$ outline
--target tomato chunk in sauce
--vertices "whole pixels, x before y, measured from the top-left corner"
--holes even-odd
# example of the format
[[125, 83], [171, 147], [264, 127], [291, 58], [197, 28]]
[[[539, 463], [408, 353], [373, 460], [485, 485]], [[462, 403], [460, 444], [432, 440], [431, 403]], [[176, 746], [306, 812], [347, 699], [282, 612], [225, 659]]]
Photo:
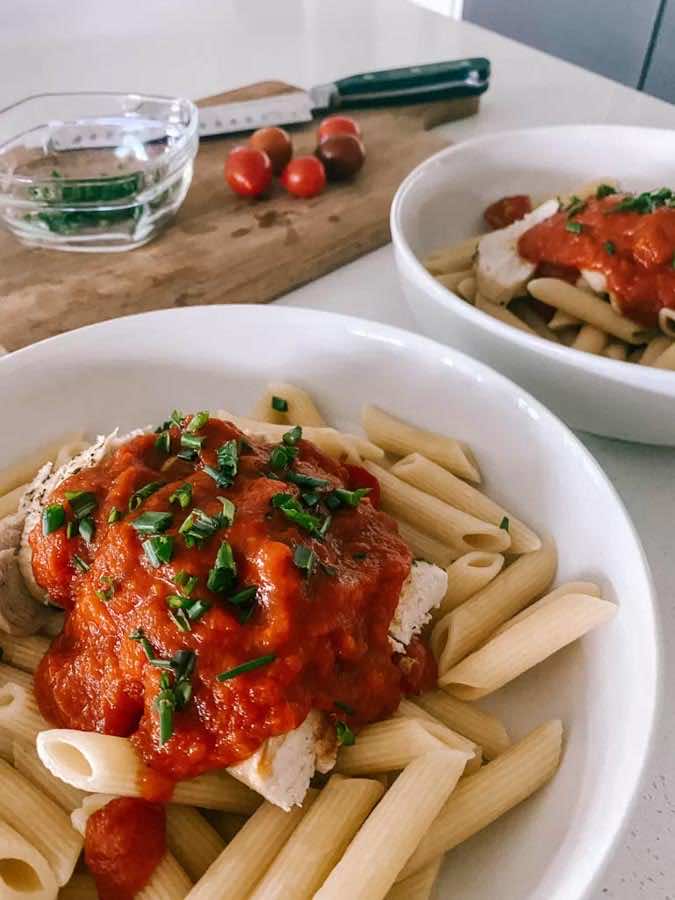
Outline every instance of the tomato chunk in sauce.
[[[434, 662], [424, 642], [416, 641], [407, 657], [393, 657], [387, 633], [412, 559], [392, 519], [350, 490], [366, 478], [324, 455], [310, 443], [299, 438], [283, 466], [289, 444], [267, 445], [245, 436], [232, 425], [210, 417], [193, 433], [188, 430], [189, 419], [127, 441], [100, 463], [70, 476], [46, 502], [64, 507], [66, 523], [47, 535], [38, 524], [30, 535], [35, 579], [67, 613], [63, 633], [56, 638], [36, 673], [36, 692], [43, 715], [60, 726], [130, 737], [154, 775], [144, 787], [148, 799], [166, 798], [173, 782], [246, 759], [268, 739], [298, 727], [313, 707], [356, 728], [393, 713], [405, 691], [426, 689], [434, 683]], [[222, 681], [216, 677], [248, 663], [252, 667]]]

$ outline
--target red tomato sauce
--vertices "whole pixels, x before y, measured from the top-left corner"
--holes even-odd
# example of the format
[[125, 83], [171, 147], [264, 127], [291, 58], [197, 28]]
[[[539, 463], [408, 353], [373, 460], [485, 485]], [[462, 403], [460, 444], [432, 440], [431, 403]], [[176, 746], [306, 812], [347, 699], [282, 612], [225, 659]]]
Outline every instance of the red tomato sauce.
[[132, 798], [116, 798], [91, 815], [87, 821], [84, 850], [85, 862], [95, 879], [99, 900], [131, 900], [146, 885], [165, 852], [165, 817], [163, 806]]
[[[622, 314], [648, 327], [656, 327], [658, 320], [658, 312], [663, 307], [675, 308], [675, 270], [673, 266], [675, 250], [675, 208], [662, 206], [647, 214], [629, 211], [612, 212], [625, 195], [611, 195], [601, 199], [591, 198], [582, 210], [572, 217], [564, 210], [529, 229], [519, 240], [518, 251], [522, 257], [540, 265], [563, 266], [568, 272], [589, 269], [606, 275], [608, 291], [615, 297]], [[581, 226], [580, 234], [571, 232], [567, 227], [572, 220]]]
[[[285, 473], [270, 468], [272, 447], [245, 437], [232, 425], [211, 418], [198, 434], [205, 438], [197, 462], [177, 460], [181, 429], [172, 426], [170, 454], [155, 446], [156, 434], [134, 437], [98, 465], [70, 476], [47, 502], [64, 504], [68, 522], [74, 515], [65, 493], [83, 489], [96, 495], [95, 532], [89, 545], [81, 536], [68, 537], [65, 526], [45, 536], [39, 524], [30, 535], [35, 579], [67, 613], [64, 629], [42, 661], [36, 674], [36, 692], [43, 715], [60, 726], [130, 737], [153, 773], [143, 786], [148, 799], [167, 799], [171, 782], [250, 757], [266, 739], [298, 727], [313, 707], [344, 720], [343, 708], [355, 710], [345, 717], [353, 729], [391, 714], [405, 691], [427, 689], [435, 680], [434, 662], [425, 644], [416, 641], [407, 657], [393, 657], [387, 634], [412, 557], [398, 534], [395, 522], [365, 498], [357, 506], [335, 509], [324, 539], [316, 538], [271, 505], [271, 498], [282, 492], [298, 497], [305, 489], [283, 480]], [[157, 659], [167, 660], [183, 649], [196, 654], [189, 701], [173, 714], [173, 735], [160, 747], [157, 701], [163, 670], [151, 664], [141, 644], [129, 636], [141, 628]], [[350, 486], [350, 472], [302, 439], [291, 471], [329, 481], [325, 491]], [[138, 533], [131, 523], [146, 512], [171, 512], [171, 525], [162, 533], [174, 539], [170, 562], [153, 567], [142, 546], [148, 535]], [[233, 525], [221, 527], [198, 546], [188, 547], [179, 529], [194, 506], [213, 517], [223, 512], [219, 497], [227, 497], [237, 507]], [[179, 571], [198, 578], [190, 599], [206, 600], [211, 608], [182, 632], [171, 617], [166, 597], [182, 593], [174, 580]], [[206, 584], [222, 540], [230, 543], [238, 572], [233, 590], [214, 593]], [[240, 442], [238, 472], [231, 487], [219, 487], [203, 466], [218, 466], [216, 451], [229, 439]], [[227, 597], [247, 586], [258, 586], [248, 621]], [[217, 674], [268, 654], [275, 660], [224, 682], [216, 679]], [[309, 576], [293, 562], [298, 544], [315, 551], [317, 564]], [[129, 497], [149, 482], [163, 482], [135, 511], [129, 511]], [[192, 486], [192, 500], [185, 509], [168, 498], [185, 482]], [[108, 522], [113, 507], [124, 512], [120, 521]]]
[[512, 196], [504, 197], [487, 207], [483, 215], [486, 224], [493, 230], [504, 228], [521, 219], [527, 214], [532, 211], [532, 205], [531, 198], [527, 195], [514, 195]]

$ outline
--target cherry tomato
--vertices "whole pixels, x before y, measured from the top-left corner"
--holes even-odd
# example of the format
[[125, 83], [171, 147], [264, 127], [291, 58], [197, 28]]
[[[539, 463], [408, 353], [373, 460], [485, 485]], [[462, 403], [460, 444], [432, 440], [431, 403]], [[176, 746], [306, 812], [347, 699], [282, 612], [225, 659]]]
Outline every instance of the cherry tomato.
[[355, 490], [361, 488], [369, 488], [370, 492], [368, 496], [375, 508], [379, 508], [381, 492], [379, 482], [376, 477], [363, 467], [358, 465], [350, 464], [346, 464], [345, 467], [348, 472], [348, 484], [350, 490]]
[[316, 155], [324, 165], [328, 179], [332, 181], [342, 180], [353, 176], [363, 165], [365, 158], [365, 149], [363, 143], [355, 134], [341, 134], [325, 138], [316, 150]]
[[249, 145], [255, 149], [263, 151], [269, 156], [274, 174], [279, 175], [291, 159], [293, 152], [292, 141], [287, 131], [278, 127], [267, 127], [255, 131], [249, 141]]
[[486, 209], [483, 215], [486, 222], [492, 229], [499, 229], [507, 226], [521, 219], [532, 210], [531, 198], [527, 195], [515, 195], [513, 196], [505, 197], [495, 202]]
[[318, 131], [318, 142], [321, 143], [326, 139], [336, 135], [351, 134], [360, 137], [361, 133], [359, 126], [355, 120], [347, 116], [336, 115], [328, 117], [321, 122]]
[[285, 188], [292, 194], [299, 197], [310, 198], [322, 192], [326, 183], [326, 175], [324, 167], [320, 160], [313, 156], [302, 156], [294, 159], [287, 165], [282, 174], [281, 181]]
[[244, 146], [237, 146], [230, 152], [225, 163], [225, 177], [228, 184], [233, 191], [241, 196], [252, 197], [260, 196], [269, 186], [272, 180], [272, 166], [269, 156], [264, 151]]

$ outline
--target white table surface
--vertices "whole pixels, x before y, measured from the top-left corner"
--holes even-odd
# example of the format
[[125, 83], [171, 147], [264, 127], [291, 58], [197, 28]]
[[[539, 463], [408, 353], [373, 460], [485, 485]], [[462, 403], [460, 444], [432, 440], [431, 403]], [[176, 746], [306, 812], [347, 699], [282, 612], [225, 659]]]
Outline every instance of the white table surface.
[[[49, 90], [132, 90], [198, 97], [263, 78], [277, 78], [308, 86], [362, 70], [477, 55], [489, 56], [493, 64], [493, 85], [477, 117], [443, 128], [452, 141], [502, 129], [547, 124], [598, 122], [675, 127], [675, 107], [468, 24], [455, 22], [401, 0], [217, 0], [114, 0], [3, 0], [0, 20], [0, 107], [31, 93]], [[675, 900], [675, 708], [669, 688], [675, 687], [675, 572], [672, 549], [675, 451], [581, 436], [621, 493], [641, 535], [656, 581], [663, 627], [665, 704], [651, 759], [628, 826], [592, 900], [637, 900]], [[391, 248], [386, 247], [289, 295], [277, 302], [354, 314], [415, 330], [397, 282]]]

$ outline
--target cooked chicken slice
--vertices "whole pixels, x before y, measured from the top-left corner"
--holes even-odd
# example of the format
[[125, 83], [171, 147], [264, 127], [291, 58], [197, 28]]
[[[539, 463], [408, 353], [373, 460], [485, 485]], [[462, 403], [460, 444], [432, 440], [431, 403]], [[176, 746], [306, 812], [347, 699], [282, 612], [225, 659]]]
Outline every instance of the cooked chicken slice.
[[431, 563], [421, 560], [414, 560], [410, 572], [402, 587], [399, 603], [389, 629], [390, 640], [394, 648], [400, 652], [409, 644], [413, 636], [419, 633], [430, 620], [432, 610], [440, 605], [446, 593], [448, 579], [446, 571]]

